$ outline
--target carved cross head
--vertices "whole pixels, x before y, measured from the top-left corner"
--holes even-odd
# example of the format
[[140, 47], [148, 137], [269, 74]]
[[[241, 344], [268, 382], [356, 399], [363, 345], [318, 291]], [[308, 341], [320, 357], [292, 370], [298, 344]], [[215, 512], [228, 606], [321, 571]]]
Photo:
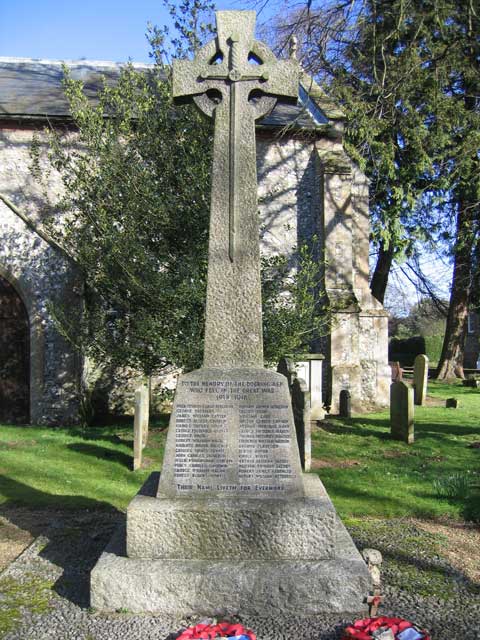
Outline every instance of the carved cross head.
[[254, 38], [256, 16], [254, 11], [220, 11], [216, 13], [217, 29], [217, 37], [202, 48], [193, 61], [183, 60], [173, 62], [173, 95], [177, 102], [193, 101], [207, 115], [211, 117], [219, 104], [229, 102], [233, 84], [245, 90], [245, 97], [253, 113], [254, 119], [262, 117], [272, 109], [277, 99], [295, 102], [298, 95], [298, 63], [294, 60], [277, 60], [269, 48]]

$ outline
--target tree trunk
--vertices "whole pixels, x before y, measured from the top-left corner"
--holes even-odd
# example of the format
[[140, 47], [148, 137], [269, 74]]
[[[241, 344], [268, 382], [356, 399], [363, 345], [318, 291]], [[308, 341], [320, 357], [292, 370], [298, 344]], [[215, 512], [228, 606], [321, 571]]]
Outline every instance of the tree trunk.
[[394, 249], [392, 241], [388, 245], [386, 249], [383, 241], [380, 244], [378, 257], [373, 276], [371, 282], [370, 287], [372, 294], [377, 300], [383, 304], [390, 271], [393, 259]]
[[[463, 363], [469, 305], [471, 301], [472, 277], [476, 270], [475, 255], [478, 245], [478, 229], [479, 203], [478, 199], [479, 187], [479, 161], [477, 152], [466, 165], [459, 182], [453, 194], [457, 202], [457, 223], [452, 286], [445, 336], [436, 378], [443, 380], [455, 376], [464, 378]], [[475, 112], [479, 87], [478, 73], [472, 74], [463, 75], [464, 86], [462, 90], [465, 112]], [[466, 50], [468, 63], [478, 72], [478, 46], [476, 38], [476, 30], [473, 26], [472, 4], [467, 4], [466, 20], [468, 40], [471, 44]]]
[[470, 208], [465, 202], [461, 200], [457, 216], [457, 233], [451, 293], [445, 334], [440, 361], [437, 372], [437, 379], [444, 380], [454, 377], [464, 378], [463, 363], [465, 342], [467, 326], [468, 309], [471, 289], [471, 264], [474, 245], [474, 237], [471, 232], [470, 225], [471, 219]]

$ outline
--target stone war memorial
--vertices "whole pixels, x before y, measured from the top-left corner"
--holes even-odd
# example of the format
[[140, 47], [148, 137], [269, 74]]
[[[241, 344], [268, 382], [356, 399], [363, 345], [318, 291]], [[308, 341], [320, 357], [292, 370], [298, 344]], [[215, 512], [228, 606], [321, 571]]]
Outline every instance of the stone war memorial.
[[287, 379], [263, 367], [259, 239], [255, 153], [255, 120], [271, 110], [277, 101], [296, 101], [300, 74], [295, 60], [277, 60], [267, 47], [254, 39], [255, 11], [221, 11], [217, 13], [217, 37], [198, 52], [195, 60], [174, 62], [173, 91], [177, 101], [192, 100], [215, 124], [204, 359], [202, 368], [182, 376], [177, 387], [161, 475], [153, 474], [128, 507], [126, 533], [118, 531], [91, 573], [91, 606], [97, 609], [186, 615], [313, 615], [323, 612], [358, 612], [366, 609], [365, 601], [371, 587], [368, 569], [345, 529], [317, 475], [302, 475]]

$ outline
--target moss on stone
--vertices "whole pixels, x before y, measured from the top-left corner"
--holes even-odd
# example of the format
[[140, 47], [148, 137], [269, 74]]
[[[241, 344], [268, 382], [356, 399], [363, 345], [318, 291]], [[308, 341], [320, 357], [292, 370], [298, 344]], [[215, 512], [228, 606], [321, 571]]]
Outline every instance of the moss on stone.
[[29, 575], [22, 581], [16, 580], [10, 577], [5, 577], [0, 580], [0, 638], [2, 638], [9, 632], [16, 627], [21, 620], [23, 611], [28, 611], [35, 614], [41, 614], [48, 610], [51, 597], [52, 583], [43, 579]]

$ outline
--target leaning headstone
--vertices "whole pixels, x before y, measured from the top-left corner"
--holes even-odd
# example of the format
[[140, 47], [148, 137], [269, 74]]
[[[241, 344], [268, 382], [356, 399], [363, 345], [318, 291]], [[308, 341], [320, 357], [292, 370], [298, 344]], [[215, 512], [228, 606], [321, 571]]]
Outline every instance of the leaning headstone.
[[188, 98], [215, 121], [204, 358], [203, 367], [182, 376], [178, 382], [160, 479], [154, 474], [128, 507], [126, 539], [121, 535], [102, 556], [91, 574], [91, 606], [97, 609], [153, 612], [176, 616], [244, 614], [277, 617], [280, 611], [310, 616], [328, 611], [347, 612], [366, 610], [365, 598], [372, 585], [367, 567], [340, 521], [318, 475], [302, 474], [287, 378], [263, 367], [259, 239], [256, 173], [255, 120], [270, 111], [278, 99], [297, 100], [299, 67], [294, 60], [277, 61], [269, 49], [254, 39], [255, 12], [217, 12], [218, 37], [200, 50], [194, 60], [173, 62], [173, 96], [182, 101]]
[[149, 429], [150, 409], [150, 393], [148, 385], [141, 388], [142, 397], [141, 402], [141, 408], [140, 412], [139, 419], [142, 425], [142, 448], [145, 448], [148, 442]]
[[309, 471], [311, 467], [311, 421], [310, 398], [310, 393], [304, 380], [299, 378], [295, 378], [291, 388], [292, 407], [297, 438], [299, 449], [301, 463], [303, 471]]
[[351, 394], [349, 390], [345, 389], [340, 391], [339, 398], [339, 413], [340, 417], [345, 418], [351, 418]]
[[142, 453], [143, 449], [146, 445], [148, 437], [149, 411], [149, 395], [147, 386], [141, 386], [135, 392], [134, 432], [134, 452], [133, 469], [134, 471], [142, 467]]
[[392, 438], [411, 444], [414, 442], [414, 413], [413, 388], [403, 382], [393, 382], [390, 388], [390, 416], [391, 432]]
[[429, 360], [427, 356], [423, 354], [416, 355], [414, 362], [413, 380], [414, 392], [414, 399], [415, 405], [423, 405], [425, 402], [427, 393], [428, 371]]

